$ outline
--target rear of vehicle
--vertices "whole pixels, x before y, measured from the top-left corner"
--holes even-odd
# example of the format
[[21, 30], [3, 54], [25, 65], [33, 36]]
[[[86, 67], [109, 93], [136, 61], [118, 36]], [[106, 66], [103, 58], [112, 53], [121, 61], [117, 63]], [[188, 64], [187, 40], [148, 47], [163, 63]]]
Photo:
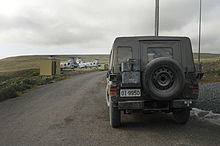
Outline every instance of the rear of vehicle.
[[159, 112], [157, 111], [168, 112], [173, 112], [175, 121], [179, 123], [185, 123], [188, 121], [191, 107], [193, 106], [194, 100], [198, 98], [198, 84], [197, 82], [192, 50], [190, 39], [185, 37], [128, 37], [126, 38], [117, 38], [114, 43], [111, 53], [109, 71], [107, 77], [106, 99], [109, 107], [110, 117], [110, 123], [113, 127], [117, 127], [120, 125], [121, 111], [125, 113], [130, 113], [142, 111], [146, 113]]

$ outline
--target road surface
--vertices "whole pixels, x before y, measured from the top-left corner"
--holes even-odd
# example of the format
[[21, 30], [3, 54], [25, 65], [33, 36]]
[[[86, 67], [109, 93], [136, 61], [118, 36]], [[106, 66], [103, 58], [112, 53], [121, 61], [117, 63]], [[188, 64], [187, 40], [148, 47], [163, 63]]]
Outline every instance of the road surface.
[[86, 146], [101, 145], [105, 146], [109, 145], [140, 146], [152, 146], [156, 145], [163, 146], [215, 146], [220, 145], [220, 127], [207, 122], [199, 120], [193, 117], [187, 125], [178, 125], [174, 123], [171, 116], [163, 114], [149, 115], [140, 114], [130, 115], [122, 115], [122, 127], [119, 129], [112, 129], [109, 125], [108, 109], [105, 102], [105, 72], [95, 72], [93, 73], [77, 75], [69, 79], [45, 86], [15, 99], [8, 100], [0, 103], [0, 146]]

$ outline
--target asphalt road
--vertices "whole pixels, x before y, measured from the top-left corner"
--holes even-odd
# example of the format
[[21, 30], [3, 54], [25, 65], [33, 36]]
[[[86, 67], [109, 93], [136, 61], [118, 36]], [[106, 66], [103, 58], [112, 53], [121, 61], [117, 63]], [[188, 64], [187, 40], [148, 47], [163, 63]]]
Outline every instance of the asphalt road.
[[0, 146], [70, 146], [86, 146], [101, 145], [105, 146], [110, 145], [141, 146], [152, 146], [156, 145], [163, 146], [215, 146], [220, 145], [220, 127], [207, 122], [199, 120], [194, 117], [193, 116], [187, 125], [178, 125], [174, 123], [171, 116], [164, 114], [146, 115], [142, 114], [130, 115], [122, 115], [122, 127], [119, 129], [112, 129], [109, 125], [108, 109], [105, 102], [105, 72], [97, 72], [87, 74], [77, 75], [70, 79], [48, 85], [15, 99], [8, 100], [0, 103]]

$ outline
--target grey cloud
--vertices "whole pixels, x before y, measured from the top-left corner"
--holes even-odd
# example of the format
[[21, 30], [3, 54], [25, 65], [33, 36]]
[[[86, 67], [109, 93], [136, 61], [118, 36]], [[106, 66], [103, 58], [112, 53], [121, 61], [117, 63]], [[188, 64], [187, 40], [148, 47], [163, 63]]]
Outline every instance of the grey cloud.
[[[78, 1], [74, 0], [65, 0], [61, 1], [57, 0], [39, 0], [39, 3], [37, 7], [23, 7], [18, 11], [16, 15], [9, 17], [0, 14], [0, 41], [3, 42], [28, 44], [28, 45], [48, 47], [49, 46], [53, 46], [75, 48], [81, 48], [85, 50], [97, 48], [97, 52], [105, 50], [109, 54], [109, 49], [114, 38], [118, 36], [139, 35], [153, 35], [154, 23], [154, 2], [150, 0], [124, 0], [82, 0]], [[192, 38], [195, 49], [196, 50], [198, 26], [198, 0], [194, 1], [188, 0], [167, 0], [165, 1], [161, 1], [161, 9], [160, 30], [162, 35], [188, 35]], [[205, 1], [204, 4], [204, 14], [203, 19], [204, 23], [203, 38], [204, 52], [211, 51], [206, 46], [211, 46], [213, 52], [219, 52], [218, 48], [220, 39], [219, 30], [214, 29], [214, 27], [218, 27], [220, 22], [218, 19], [220, 12], [219, 6], [220, 2], [217, 0], [212, 0], [212, 3]]]
[[179, 30], [192, 21], [196, 20], [195, 19], [198, 15], [199, 6], [198, 8], [199, 1], [179, 0], [167, 0], [161, 2], [161, 30], [169, 31], [170, 30]]
[[81, 43], [91, 41], [96, 39], [100, 37], [104, 38], [103, 32], [101, 31], [96, 31], [98, 30], [98, 26], [91, 26], [84, 24], [86, 23], [81, 23], [76, 20], [74, 22], [73, 20], [68, 22], [68, 20], [56, 18], [56, 17], [51, 18], [44, 15], [33, 15], [36, 13], [32, 13], [27, 16], [21, 16], [14, 18], [2, 18], [0, 22], [1, 26], [0, 24], [1, 31], [6, 33], [9, 32], [12, 36], [9, 35], [6, 40], [10, 42], [20, 42], [37, 44], [42, 45], [54, 45], [74, 43]]

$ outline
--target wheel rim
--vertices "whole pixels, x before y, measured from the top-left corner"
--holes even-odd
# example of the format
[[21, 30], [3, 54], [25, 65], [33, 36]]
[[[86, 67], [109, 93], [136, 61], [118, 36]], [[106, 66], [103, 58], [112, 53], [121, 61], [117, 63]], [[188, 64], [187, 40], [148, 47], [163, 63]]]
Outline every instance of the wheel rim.
[[155, 87], [160, 90], [167, 90], [173, 86], [175, 80], [175, 76], [173, 70], [166, 66], [161, 66], [163, 67], [160, 67], [154, 70], [152, 76], [152, 80]]

